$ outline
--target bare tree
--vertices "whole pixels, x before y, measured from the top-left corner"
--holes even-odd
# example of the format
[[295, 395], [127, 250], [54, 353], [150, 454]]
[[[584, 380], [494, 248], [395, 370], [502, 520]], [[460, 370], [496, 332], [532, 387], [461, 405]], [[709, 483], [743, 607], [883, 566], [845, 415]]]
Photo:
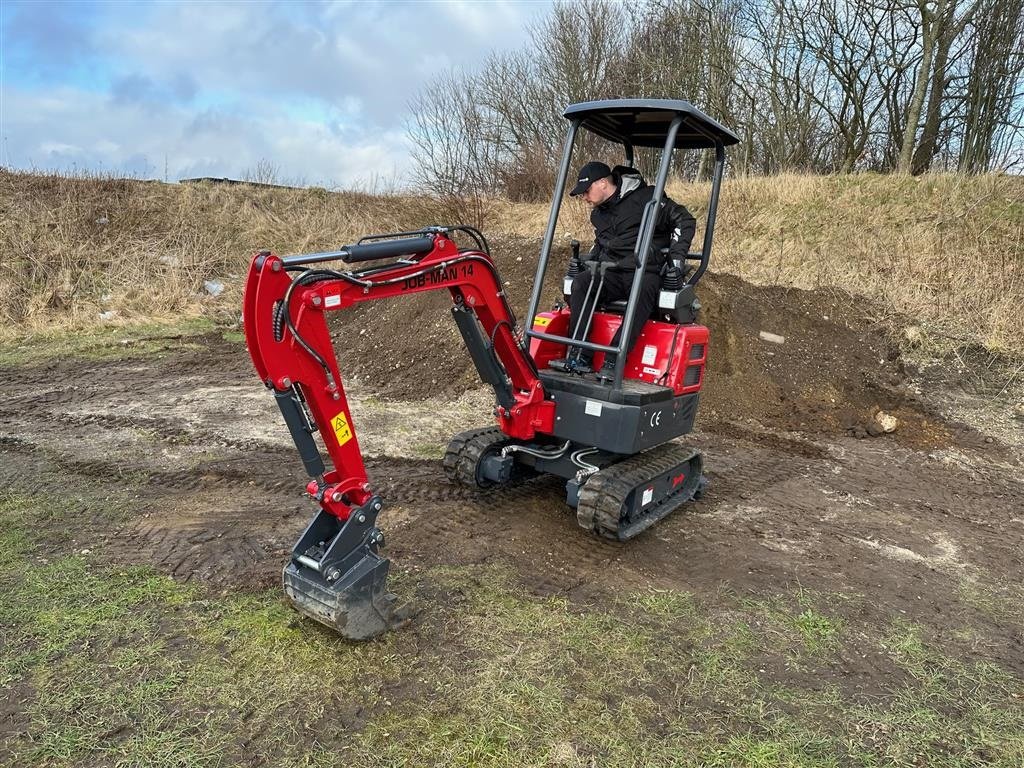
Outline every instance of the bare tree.
[[819, 159], [816, 155], [822, 146], [822, 128], [826, 118], [812, 96], [822, 77], [822, 67], [815, 57], [806, 37], [792, 23], [801, 17], [796, 0], [769, 0], [763, 3], [751, 3], [744, 10], [744, 53], [737, 88], [746, 101], [747, 124], [744, 128], [752, 137], [750, 147], [753, 152], [750, 169], [768, 173], [790, 170], [808, 170], [814, 168]]
[[[548, 15], [531, 27], [531, 44], [521, 51], [494, 55], [475, 73], [451, 73], [437, 79], [413, 101], [409, 129], [423, 186], [448, 194], [471, 189], [480, 194], [500, 193], [519, 199], [544, 198], [549, 192], [566, 128], [561, 112], [570, 103], [618, 96], [689, 99], [736, 130], [743, 143], [729, 156], [733, 167], [744, 172], [897, 170], [906, 174], [944, 166], [974, 172], [1024, 159], [1021, 123], [1024, 118], [1024, 0], [652, 0], [633, 6], [590, 0], [557, 0]], [[709, 157], [678, 159], [675, 172], [700, 179], [707, 172]], [[615, 160], [597, 138], [582, 136], [579, 153]], [[646, 171], [651, 160], [640, 152], [636, 162]]]
[[[660, 0], [631, 9], [630, 14], [633, 26], [626, 53], [622, 58], [617, 89], [623, 95], [687, 99], [703, 106], [724, 120], [730, 119], [738, 59], [736, 50], [738, 41], [737, 16], [740, 5], [732, 0]], [[684, 155], [678, 159], [677, 172], [703, 177], [708, 169], [707, 156]]]
[[417, 164], [416, 181], [423, 190], [441, 195], [480, 194], [494, 191], [493, 180], [488, 174], [500, 152], [500, 146], [491, 130], [491, 122], [481, 108], [478, 96], [479, 87], [474, 79], [451, 72], [437, 77], [410, 102], [411, 117], [406, 129], [413, 145], [412, 156]]
[[935, 49], [936, 40], [940, 28], [941, 20], [946, 14], [948, 4], [956, 0], [916, 0], [912, 7], [917, 11], [920, 21], [922, 55], [916, 70], [913, 90], [907, 111], [905, 128], [896, 170], [902, 174], [910, 174], [916, 138], [929, 80]]
[[244, 170], [242, 174], [242, 180], [255, 184], [274, 185], [279, 183], [280, 169], [279, 165], [266, 158], [261, 158], [255, 165]]
[[850, 172], [864, 153], [876, 124], [876, 119], [885, 104], [885, 94], [891, 85], [893, 70], [885, 65], [887, 14], [863, 0], [820, 0], [815, 5], [813, 14], [796, 16], [790, 9], [787, 19], [809, 47], [827, 75], [808, 94], [828, 116], [837, 152], [835, 161], [839, 172]]
[[960, 169], [970, 173], [984, 172], [994, 167], [1008, 168], [1016, 163], [1024, 163], [1024, 149], [1021, 145], [1024, 108], [1024, 0], [984, 0], [977, 14], [970, 53], [971, 67], [964, 94], [963, 134], [958, 160]]
[[926, 171], [941, 148], [940, 135], [945, 120], [951, 113], [949, 108], [951, 99], [950, 88], [952, 84], [951, 66], [962, 56], [967, 47], [963, 41], [963, 32], [972, 19], [980, 4], [979, 0], [948, 0], [936, 17], [934, 34], [936, 39], [931, 74], [927, 107], [919, 141], [912, 157], [911, 171], [916, 174]]

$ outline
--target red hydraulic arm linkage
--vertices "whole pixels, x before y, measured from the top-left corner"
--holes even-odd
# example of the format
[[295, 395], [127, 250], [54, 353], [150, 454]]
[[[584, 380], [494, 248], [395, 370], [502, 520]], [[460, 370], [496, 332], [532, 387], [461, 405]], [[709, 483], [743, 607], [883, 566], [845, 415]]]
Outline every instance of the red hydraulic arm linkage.
[[[370, 238], [336, 252], [284, 257], [265, 251], [254, 255], [245, 286], [243, 317], [247, 345], [258, 375], [273, 393], [311, 479], [306, 489], [321, 507], [298, 541], [283, 572], [284, 589], [297, 610], [352, 639], [367, 639], [404, 622], [407, 617], [385, 585], [390, 562], [378, 553], [384, 538], [375, 523], [383, 502], [369, 484], [324, 313], [344, 309], [357, 303], [432, 290], [449, 290], [453, 301], [452, 313], [481, 377], [495, 388], [498, 405], [495, 412], [501, 429], [511, 437], [527, 440], [553, 429], [555, 403], [547, 399], [532, 359], [516, 337], [514, 318], [482, 235], [467, 227], [433, 227], [393, 239]], [[339, 271], [318, 267], [321, 262], [340, 259], [349, 263], [394, 258], [398, 261], [357, 270]], [[482, 250], [460, 250], [448, 234], [457, 228], [474, 236]], [[319, 431], [333, 468], [327, 469], [313, 435]]]
[[360, 247], [396, 255], [415, 248], [430, 250], [386, 266], [351, 272], [305, 267], [301, 257], [282, 258], [266, 251], [254, 255], [246, 282], [243, 310], [246, 343], [259, 376], [278, 398], [290, 397], [305, 405], [301, 415], [309, 414], [321, 435], [334, 469], [323, 471], [311, 439], [298, 448], [313, 478], [307, 487], [324, 509], [344, 522], [353, 507], [362, 505], [372, 496], [325, 318], [325, 312], [345, 309], [357, 303], [427, 291], [449, 289], [454, 302], [453, 313], [473, 314], [511, 381], [511, 397], [495, 410], [500, 428], [511, 437], [531, 440], [537, 431], [549, 432], [553, 429], [554, 403], [546, 399], [534, 364], [514, 337], [514, 317], [507, 303], [501, 281], [490, 257], [481, 251], [459, 249], [454, 241], [439, 231], [427, 236], [352, 246], [340, 253], [357, 253]]

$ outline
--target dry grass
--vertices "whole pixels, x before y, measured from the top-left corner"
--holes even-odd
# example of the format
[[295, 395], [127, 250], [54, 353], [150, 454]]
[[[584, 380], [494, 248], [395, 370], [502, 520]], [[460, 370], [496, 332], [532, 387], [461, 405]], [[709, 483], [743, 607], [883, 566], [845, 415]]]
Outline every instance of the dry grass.
[[[289, 253], [334, 248], [366, 234], [469, 219], [491, 236], [506, 234], [540, 238], [550, 209], [546, 204], [440, 201], [424, 198], [218, 185], [168, 185], [152, 182], [0, 173], [0, 315], [18, 331], [56, 324], [77, 326], [96, 323], [99, 312], [114, 309], [121, 320], [201, 313], [237, 317], [237, 293], [249, 254], [261, 247]], [[918, 325], [921, 339], [931, 349], [974, 343], [999, 352], [1024, 354], [1024, 179], [1002, 176], [966, 177], [946, 174], [907, 178], [860, 175], [823, 177], [791, 176], [727, 179], [720, 204], [713, 267], [757, 282], [806, 288], [835, 287], [871, 298], [897, 325]], [[563, 208], [558, 237], [589, 239], [586, 208], [574, 201]], [[709, 185], [673, 184], [669, 192], [701, 216], [708, 195]], [[229, 293], [215, 302], [202, 297], [204, 279], [225, 279]]]
[[[8, 173], [0, 169], [0, 316], [8, 326], [31, 330], [58, 325], [77, 327], [97, 323], [99, 312], [116, 311], [116, 322], [191, 314], [238, 315], [237, 292], [251, 253], [264, 247], [286, 254], [331, 249], [373, 232], [418, 228], [427, 223], [445, 223], [448, 219], [480, 217], [471, 205], [413, 197], [377, 196], [355, 192], [331, 193], [321, 188], [291, 189], [211, 184], [172, 185], [134, 180]], [[203, 297], [203, 282], [214, 277], [226, 283], [229, 293], [216, 303]]]
[[907, 317], [932, 337], [930, 345], [979, 343], [994, 351], [1024, 352], [1024, 179], [995, 175], [972, 177], [945, 174], [910, 178], [867, 176], [811, 177], [784, 176], [771, 179], [743, 179], [733, 182], [723, 197], [721, 225], [724, 236], [717, 244], [716, 266], [756, 282], [771, 282], [805, 288], [833, 286], [871, 297], [889, 311]]
[[[906, 178], [868, 175], [754, 177], [727, 179], [722, 188], [712, 261], [713, 269], [736, 274], [754, 283], [811, 289], [837, 288], [872, 299], [896, 326], [918, 328], [910, 336], [934, 351], [965, 345], [981, 345], [994, 352], [1024, 354], [1024, 178], [995, 175], [972, 177], [948, 174]], [[494, 207], [495, 228], [524, 235], [543, 230], [548, 212], [547, 205], [504, 204]], [[668, 188], [674, 199], [687, 205], [701, 219], [706, 208], [711, 185], [675, 183]], [[587, 211], [578, 202], [564, 207], [558, 235], [588, 239]]]

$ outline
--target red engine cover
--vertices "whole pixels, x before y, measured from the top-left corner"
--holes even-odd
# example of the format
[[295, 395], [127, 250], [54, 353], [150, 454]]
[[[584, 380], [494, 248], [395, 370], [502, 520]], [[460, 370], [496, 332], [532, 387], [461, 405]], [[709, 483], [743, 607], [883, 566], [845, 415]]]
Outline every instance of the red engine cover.
[[[680, 325], [648, 320], [635, 346], [627, 356], [624, 377], [670, 387], [676, 395], [698, 392], [702, 387], [709, 335], [706, 326], [695, 324]], [[622, 315], [599, 312], [595, 313], [589, 338], [591, 342], [608, 345], [622, 322]], [[534, 318], [533, 330], [564, 336], [568, 335], [568, 309], [541, 313]], [[550, 360], [566, 357], [566, 345], [534, 338], [531, 342], [530, 353], [541, 371], [546, 368]], [[594, 359], [595, 368], [603, 363], [605, 353], [597, 352]]]

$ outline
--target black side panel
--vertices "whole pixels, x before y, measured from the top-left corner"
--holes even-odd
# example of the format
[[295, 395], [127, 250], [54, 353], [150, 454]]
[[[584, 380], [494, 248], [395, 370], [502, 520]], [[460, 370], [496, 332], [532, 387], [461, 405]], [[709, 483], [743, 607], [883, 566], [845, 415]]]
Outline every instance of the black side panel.
[[668, 401], [639, 406], [603, 402], [567, 392], [552, 392], [552, 398], [556, 404], [556, 418], [553, 436], [619, 454], [631, 455], [646, 450], [692, 431], [697, 409], [699, 393], [677, 397]]
[[632, 379], [624, 379], [622, 389], [618, 390], [608, 385], [587, 377], [550, 370], [542, 370], [539, 375], [547, 392], [560, 391], [587, 397], [594, 400], [632, 405], [645, 405], [657, 402], [664, 403], [672, 399], [672, 390], [666, 387]]

